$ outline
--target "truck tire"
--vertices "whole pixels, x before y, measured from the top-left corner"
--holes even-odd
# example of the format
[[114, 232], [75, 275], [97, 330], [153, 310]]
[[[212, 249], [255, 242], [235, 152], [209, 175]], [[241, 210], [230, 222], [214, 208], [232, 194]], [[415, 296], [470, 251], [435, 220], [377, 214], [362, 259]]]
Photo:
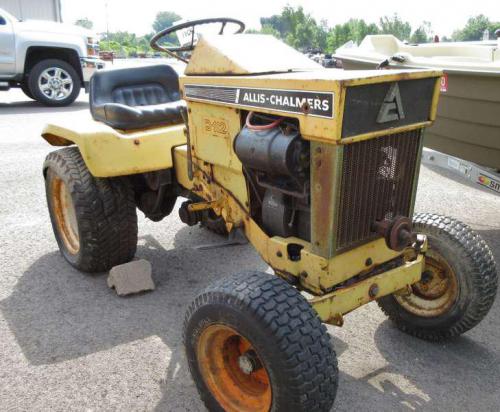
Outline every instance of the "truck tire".
[[325, 327], [314, 310], [303, 296], [293, 287], [278, 277], [263, 272], [247, 272], [223, 279], [210, 287], [197, 297], [188, 308], [184, 325], [184, 341], [189, 369], [202, 399], [209, 411], [308, 411], [330, 411], [336, 396], [338, 381], [337, 359]]
[[131, 261], [135, 255], [137, 243], [137, 217], [133, 189], [125, 178], [94, 178], [87, 168], [77, 147], [69, 147], [51, 153], [47, 156], [43, 166], [44, 170], [47, 201], [53, 229], [60, 250], [65, 259], [74, 267], [85, 272], [102, 272], [110, 270], [114, 266]]
[[75, 69], [68, 63], [64, 61], [56, 59], [47, 59], [39, 62], [32, 68], [28, 76], [28, 87], [31, 94], [35, 100], [47, 106], [53, 106], [55, 107], [66, 106], [74, 102], [80, 93], [81, 85], [81, 80]]
[[26, 80], [24, 80], [20, 85], [20, 87], [23, 92], [28, 98], [33, 99], [35, 99], [34, 98], [29, 88], [29, 86]]
[[411, 287], [411, 293], [407, 295], [389, 295], [378, 300], [379, 305], [383, 311], [402, 331], [419, 338], [432, 341], [440, 341], [455, 337], [473, 328], [484, 318], [492, 306], [496, 296], [498, 280], [495, 262], [492, 254], [485, 241], [468, 226], [454, 219], [438, 215], [422, 213], [416, 215], [413, 220], [416, 231], [427, 235], [429, 246], [426, 256], [426, 262], [421, 281]]

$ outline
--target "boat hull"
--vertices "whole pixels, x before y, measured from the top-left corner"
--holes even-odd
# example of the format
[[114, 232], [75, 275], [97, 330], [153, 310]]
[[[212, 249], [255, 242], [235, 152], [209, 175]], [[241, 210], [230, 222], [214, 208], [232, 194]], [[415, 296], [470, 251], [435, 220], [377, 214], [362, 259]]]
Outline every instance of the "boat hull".
[[[448, 72], [447, 91], [442, 91], [438, 108], [436, 122], [426, 132], [424, 143], [426, 147], [457, 157], [496, 169], [500, 169], [500, 74], [495, 75], [475, 73], [458, 73]], [[342, 58], [343, 66], [346, 70], [358, 70], [375, 69], [377, 64], [372, 62], [351, 60], [346, 58]], [[390, 68], [404, 68], [394, 66]]]

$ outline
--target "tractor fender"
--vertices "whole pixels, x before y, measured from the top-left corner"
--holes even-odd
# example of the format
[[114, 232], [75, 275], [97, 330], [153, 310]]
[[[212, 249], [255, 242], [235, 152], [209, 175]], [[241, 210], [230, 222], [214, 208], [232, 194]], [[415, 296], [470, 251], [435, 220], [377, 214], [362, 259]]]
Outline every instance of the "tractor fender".
[[172, 168], [174, 165], [172, 152], [174, 147], [186, 144], [186, 138], [184, 132], [184, 125], [178, 125], [127, 132], [116, 130], [102, 123], [91, 120], [76, 125], [47, 124], [42, 132], [42, 137], [50, 144], [54, 146], [62, 146], [77, 145], [89, 171], [94, 177], [105, 177], [122, 176]]

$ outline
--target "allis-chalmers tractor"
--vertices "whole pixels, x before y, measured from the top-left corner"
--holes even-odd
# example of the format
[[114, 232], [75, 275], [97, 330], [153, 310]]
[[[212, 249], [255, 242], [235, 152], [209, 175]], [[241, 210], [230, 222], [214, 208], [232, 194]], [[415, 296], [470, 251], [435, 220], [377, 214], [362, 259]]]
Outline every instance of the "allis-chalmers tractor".
[[[184, 326], [184, 342], [189, 368], [202, 400], [210, 410], [243, 411], [329, 411], [337, 393], [338, 373], [336, 356], [323, 322], [341, 326], [347, 313], [374, 300], [399, 329], [418, 338], [435, 341], [456, 337], [478, 324], [491, 308], [497, 290], [497, 275], [493, 255], [481, 237], [464, 224], [452, 218], [425, 213], [413, 216], [424, 131], [435, 120], [441, 72], [425, 70], [403, 71], [347, 71], [323, 68], [269, 35], [243, 34], [244, 24], [231, 18], [196, 20], [166, 29], [153, 37], [152, 46], [188, 62], [181, 76], [169, 64], [98, 72], [91, 81], [90, 106], [93, 119], [81, 125], [47, 125], [42, 135], [52, 146], [69, 146], [48, 154], [43, 167], [47, 197], [54, 233], [65, 260], [83, 272], [101, 272], [134, 259], [138, 234], [136, 208], [156, 222], [170, 214], [178, 197], [186, 198], [179, 210], [180, 219], [189, 226], [201, 223], [218, 232], [241, 230], [275, 274], [248, 271], [220, 280], [197, 296], [188, 308]], [[179, 47], [166, 47], [163, 38], [179, 30], [191, 40]], [[200, 24], [222, 24], [215, 34], [195, 35]]]

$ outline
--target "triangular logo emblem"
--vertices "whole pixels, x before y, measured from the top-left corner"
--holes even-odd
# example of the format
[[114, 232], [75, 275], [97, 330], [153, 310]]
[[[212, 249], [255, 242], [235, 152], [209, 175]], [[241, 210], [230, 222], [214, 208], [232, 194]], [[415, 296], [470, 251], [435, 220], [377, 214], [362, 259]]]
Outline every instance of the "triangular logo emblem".
[[384, 123], [403, 119], [405, 118], [404, 109], [403, 107], [398, 83], [392, 83], [386, 96], [385, 97], [378, 114], [377, 123]]

